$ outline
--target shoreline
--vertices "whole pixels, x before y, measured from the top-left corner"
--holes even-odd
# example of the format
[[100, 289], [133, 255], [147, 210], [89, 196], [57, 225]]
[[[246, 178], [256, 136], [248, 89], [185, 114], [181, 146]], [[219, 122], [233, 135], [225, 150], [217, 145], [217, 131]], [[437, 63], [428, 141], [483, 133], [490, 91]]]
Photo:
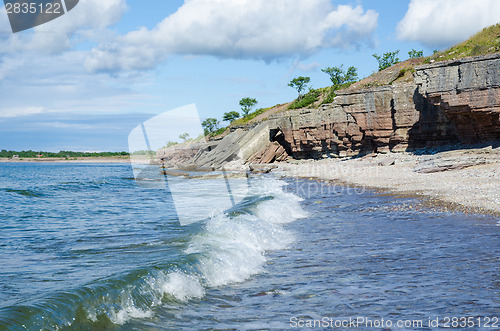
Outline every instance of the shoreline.
[[500, 216], [500, 148], [490, 148], [462, 150], [437, 153], [432, 155], [418, 155], [407, 153], [374, 154], [358, 158], [350, 159], [296, 160], [278, 163], [278, 168], [272, 172], [283, 177], [306, 178], [329, 182], [334, 185], [356, 187], [363, 187], [383, 194], [421, 198], [431, 205], [444, 207], [469, 213], [490, 214]]
[[88, 157], [66, 158], [24, 158], [14, 159], [4, 158], [0, 158], [0, 163], [121, 163], [119, 164], [131, 163], [129, 155], [125, 157], [121, 156], [115, 157]]

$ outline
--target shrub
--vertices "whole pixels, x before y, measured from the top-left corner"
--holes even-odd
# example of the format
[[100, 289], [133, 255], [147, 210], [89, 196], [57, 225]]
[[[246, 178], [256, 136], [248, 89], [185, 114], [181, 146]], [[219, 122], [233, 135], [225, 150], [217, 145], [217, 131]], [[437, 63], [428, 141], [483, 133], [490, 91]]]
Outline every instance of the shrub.
[[317, 101], [318, 101], [320, 95], [320, 91], [318, 90], [310, 89], [310, 91], [301, 98], [296, 99], [289, 107], [289, 109], [297, 109], [306, 107], [312, 104]]

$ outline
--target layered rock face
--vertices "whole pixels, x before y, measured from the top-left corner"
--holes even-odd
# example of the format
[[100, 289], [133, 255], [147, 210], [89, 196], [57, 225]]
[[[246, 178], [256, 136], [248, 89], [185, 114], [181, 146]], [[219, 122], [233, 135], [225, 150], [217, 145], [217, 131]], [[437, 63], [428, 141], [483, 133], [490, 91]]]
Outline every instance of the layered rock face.
[[362, 89], [338, 91], [333, 103], [324, 105], [317, 109], [305, 109], [289, 111], [271, 116], [268, 120], [252, 128], [244, 129], [238, 128], [221, 140], [191, 147], [181, 151], [163, 151], [163, 159], [191, 164], [197, 167], [237, 167], [247, 163], [270, 163], [291, 157], [298, 158], [342, 157], [377, 152], [395, 152], [454, 143], [477, 143], [500, 139], [500, 54], [491, 55], [423, 65], [415, 68], [414, 82]]
[[[441, 112], [453, 125], [454, 133], [459, 141], [465, 143], [473, 143], [500, 139], [500, 123], [499, 119], [500, 109], [500, 53], [486, 56], [476, 57], [442, 63], [436, 63], [417, 67], [415, 75], [415, 81], [418, 87], [417, 102], [422, 109], [431, 106]], [[414, 132], [410, 138], [419, 140], [423, 137], [418, 137], [421, 123], [416, 123]]]
[[188, 162], [199, 152], [199, 150], [205, 147], [205, 143], [186, 143], [188, 144], [183, 144], [159, 149], [156, 153], [156, 158], [162, 161], [166, 167], [171, 167]]
[[415, 84], [404, 84], [397, 86], [387, 86], [351, 92], [339, 92], [334, 103], [321, 106], [319, 109], [309, 109], [292, 111], [284, 115], [270, 118], [270, 126], [283, 133], [291, 155], [298, 158], [304, 158], [326, 156], [349, 156], [361, 153], [378, 152], [385, 152], [390, 149], [401, 150], [407, 148], [407, 132], [418, 119], [418, 113], [413, 102]]
[[400, 151], [460, 142], [465, 143], [476, 143], [500, 139], [500, 54], [423, 65], [416, 68], [414, 83], [398, 84], [361, 90], [347, 91], [340, 91], [332, 104], [324, 105], [317, 109], [307, 109], [292, 111], [270, 118], [271, 140], [273, 140], [273, 132], [284, 135], [280, 143], [289, 155], [298, 158], [348, 156], [374, 152]]

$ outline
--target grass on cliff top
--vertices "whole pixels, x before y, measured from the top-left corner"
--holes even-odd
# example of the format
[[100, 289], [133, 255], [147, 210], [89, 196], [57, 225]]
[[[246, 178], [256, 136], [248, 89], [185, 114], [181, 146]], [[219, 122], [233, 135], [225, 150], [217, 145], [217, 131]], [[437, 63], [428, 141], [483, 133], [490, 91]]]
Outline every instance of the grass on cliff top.
[[250, 113], [246, 116], [242, 118], [240, 118], [231, 122], [231, 126], [238, 126], [247, 124], [253, 119], [259, 115], [262, 114], [271, 109], [275, 107], [269, 107], [267, 108], [262, 108], [258, 109], [255, 111]]
[[446, 50], [438, 52], [427, 58], [423, 63], [430, 63], [431, 60], [442, 61], [465, 58], [471, 56], [476, 56], [496, 53], [500, 52], [500, 23], [497, 24], [484, 29], [467, 40]]
[[366, 78], [354, 84], [350, 89], [361, 89], [379, 86], [391, 85], [396, 82], [400, 83], [413, 81], [413, 74], [417, 65], [432, 63], [430, 61], [442, 61], [465, 58], [465, 57], [491, 54], [500, 52], [500, 23], [486, 28], [481, 31], [467, 40], [461, 43], [427, 57], [416, 58], [403, 61], [381, 71], [377, 72]]

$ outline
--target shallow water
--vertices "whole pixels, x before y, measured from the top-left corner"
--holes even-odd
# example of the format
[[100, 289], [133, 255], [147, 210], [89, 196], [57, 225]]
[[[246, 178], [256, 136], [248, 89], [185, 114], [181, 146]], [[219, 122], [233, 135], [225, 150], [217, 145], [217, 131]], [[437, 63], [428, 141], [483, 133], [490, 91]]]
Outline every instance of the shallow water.
[[[216, 208], [211, 217], [191, 224], [179, 223], [172, 194], [166, 191], [136, 185], [129, 165], [14, 164], [0, 164], [0, 266], [0, 329], [117, 329], [132, 330], [253, 329], [288, 329], [314, 321], [338, 322], [354, 318], [391, 321], [421, 320], [423, 325], [414, 325], [405, 329], [430, 330], [429, 321], [437, 318], [443, 327], [447, 317], [474, 317], [475, 329], [493, 330], [494, 320], [484, 328], [484, 318], [497, 318], [500, 311], [499, 255], [500, 248], [498, 219], [492, 216], [470, 215], [427, 208], [414, 199], [385, 196], [303, 180], [280, 181], [272, 178], [254, 180], [246, 199], [227, 214]], [[186, 190], [196, 196], [201, 184], [215, 197], [222, 196], [212, 181], [186, 183]], [[191, 217], [198, 217], [202, 204], [193, 201]], [[383, 329], [359, 324], [360, 329]], [[176, 209], [186, 217], [187, 209]]]

